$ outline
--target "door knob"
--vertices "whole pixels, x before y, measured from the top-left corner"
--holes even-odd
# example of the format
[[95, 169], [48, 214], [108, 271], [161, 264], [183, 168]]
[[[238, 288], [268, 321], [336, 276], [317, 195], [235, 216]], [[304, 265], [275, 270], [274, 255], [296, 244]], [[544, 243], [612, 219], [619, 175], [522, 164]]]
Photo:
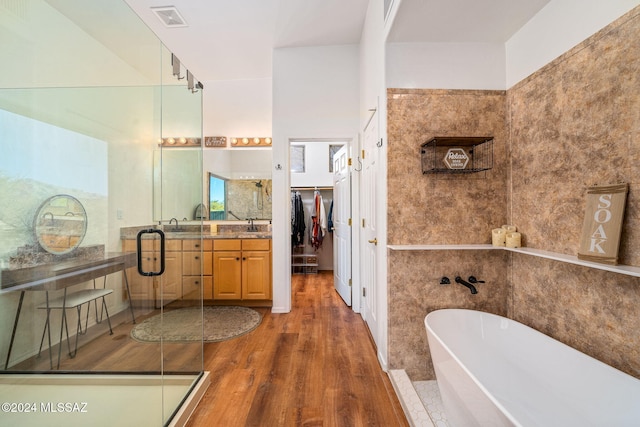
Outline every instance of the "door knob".
[[371, 240], [368, 240], [369, 243], [374, 243], [372, 244], [377, 245], [377, 238], [375, 238]]

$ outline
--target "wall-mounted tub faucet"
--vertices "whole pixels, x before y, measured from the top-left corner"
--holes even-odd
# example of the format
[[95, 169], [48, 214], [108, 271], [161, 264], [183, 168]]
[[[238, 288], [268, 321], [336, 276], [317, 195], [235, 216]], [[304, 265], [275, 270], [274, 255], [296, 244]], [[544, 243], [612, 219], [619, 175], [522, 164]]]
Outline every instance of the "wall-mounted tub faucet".
[[468, 288], [471, 292], [471, 294], [477, 294], [477, 289], [470, 283], [469, 283], [461, 278], [462, 277], [458, 276], [455, 278], [455, 282], [460, 284]]
[[478, 280], [475, 276], [469, 276], [468, 281], [469, 282], [473, 284], [480, 283], [484, 283], [486, 282], [482, 280]]
[[442, 285], [446, 285], [451, 284], [451, 282], [449, 278], [445, 276], [443, 276], [440, 281], [441, 286]]

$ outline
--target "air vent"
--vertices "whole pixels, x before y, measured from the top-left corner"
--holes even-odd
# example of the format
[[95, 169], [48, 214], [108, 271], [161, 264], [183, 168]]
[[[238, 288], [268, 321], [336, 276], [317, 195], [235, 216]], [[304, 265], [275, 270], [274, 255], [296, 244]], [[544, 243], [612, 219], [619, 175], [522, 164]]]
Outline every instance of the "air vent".
[[189, 26], [174, 6], [169, 6], [165, 7], [156, 7], [150, 8], [163, 23], [166, 27], [171, 28], [184, 27]]

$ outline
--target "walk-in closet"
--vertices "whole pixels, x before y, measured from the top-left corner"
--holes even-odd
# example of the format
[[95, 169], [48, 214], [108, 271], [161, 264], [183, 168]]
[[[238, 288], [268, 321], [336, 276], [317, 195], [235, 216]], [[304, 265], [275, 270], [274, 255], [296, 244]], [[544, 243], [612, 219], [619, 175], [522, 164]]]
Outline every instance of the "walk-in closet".
[[333, 194], [333, 187], [293, 187], [291, 191], [292, 205], [292, 249], [291, 270], [292, 274], [317, 274], [319, 270], [333, 270], [333, 238], [332, 234]]

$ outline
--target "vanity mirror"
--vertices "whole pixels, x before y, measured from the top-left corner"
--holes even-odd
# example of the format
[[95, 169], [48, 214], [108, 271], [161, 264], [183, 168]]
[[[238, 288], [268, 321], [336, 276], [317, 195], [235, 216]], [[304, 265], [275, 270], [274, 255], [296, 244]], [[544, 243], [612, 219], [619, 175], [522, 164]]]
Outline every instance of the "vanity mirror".
[[[176, 149], [157, 150], [154, 155], [154, 220], [175, 218], [180, 221], [205, 219], [218, 220], [244, 220], [250, 217], [256, 219], [271, 219], [271, 176], [272, 148], [240, 149]], [[204, 216], [199, 207], [202, 202], [205, 206]]]
[[87, 227], [87, 217], [86, 212], [82, 204], [74, 197], [67, 195], [56, 195], [44, 201], [38, 209], [34, 219], [34, 225], [35, 237], [42, 248], [47, 252], [57, 255], [67, 254], [75, 250], [81, 243], [86, 233]]

